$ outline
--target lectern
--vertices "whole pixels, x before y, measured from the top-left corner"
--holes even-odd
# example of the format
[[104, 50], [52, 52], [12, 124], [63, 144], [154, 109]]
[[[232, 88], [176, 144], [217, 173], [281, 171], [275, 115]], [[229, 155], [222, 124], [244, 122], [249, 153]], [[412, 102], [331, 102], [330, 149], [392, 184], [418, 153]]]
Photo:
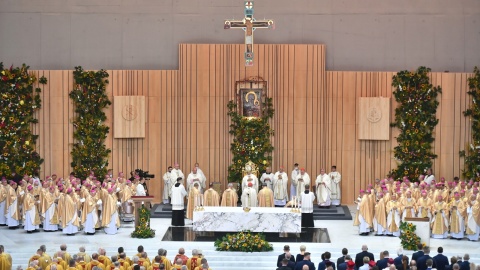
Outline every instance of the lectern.
[[135, 207], [135, 227], [136, 229], [138, 225], [139, 227], [139, 214], [138, 209], [140, 209], [142, 204], [145, 204], [147, 201], [150, 205], [153, 200], [154, 200], [154, 196], [132, 196], [131, 199], [134, 203]]
[[422, 242], [423, 243], [424, 243], [428, 246], [430, 246], [430, 219], [428, 218], [407, 218], [406, 216], [405, 221], [411, 223], [416, 226], [416, 230], [415, 232], [420, 238]]

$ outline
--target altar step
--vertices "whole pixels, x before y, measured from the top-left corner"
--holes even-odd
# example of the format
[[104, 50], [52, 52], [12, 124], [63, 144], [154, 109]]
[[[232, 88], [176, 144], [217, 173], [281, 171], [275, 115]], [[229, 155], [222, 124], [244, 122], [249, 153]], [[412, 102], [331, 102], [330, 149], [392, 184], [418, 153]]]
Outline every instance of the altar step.
[[[314, 207], [314, 213], [313, 211], [314, 220], [352, 220], [351, 214], [347, 206], [342, 206], [336, 207], [332, 206], [328, 208], [322, 208]], [[171, 218], [172, 209], [171, 205], [159, 204], [155, 204], [151, 209], [151, 218]]]

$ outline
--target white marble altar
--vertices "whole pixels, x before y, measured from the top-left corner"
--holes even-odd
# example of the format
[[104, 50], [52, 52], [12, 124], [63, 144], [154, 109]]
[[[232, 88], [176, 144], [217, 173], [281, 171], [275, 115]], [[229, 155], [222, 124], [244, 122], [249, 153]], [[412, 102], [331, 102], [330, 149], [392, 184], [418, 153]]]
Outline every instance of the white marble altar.
[[194, 231], [211, 231], [234, 232], [245, 230], [249, 230], [255, 232], [280, 232], [301, 233], [301, 214], [292, 212], [290, 208], [278, 208], [252, 207], [249, 212], [245, 212], [242, 207], [204, 207], [203, 211], [194, 211], [193, 216], [193, 225]]
[[428, 218], [405, 218], [405, 221], [411, 223], [416, 226], [416, 228], [415, 232], [420, 238], [422, 242], [423, 243], [424, 243], [428, 246], [430, 246], [431, 230], [430, 226], [430, 222]]

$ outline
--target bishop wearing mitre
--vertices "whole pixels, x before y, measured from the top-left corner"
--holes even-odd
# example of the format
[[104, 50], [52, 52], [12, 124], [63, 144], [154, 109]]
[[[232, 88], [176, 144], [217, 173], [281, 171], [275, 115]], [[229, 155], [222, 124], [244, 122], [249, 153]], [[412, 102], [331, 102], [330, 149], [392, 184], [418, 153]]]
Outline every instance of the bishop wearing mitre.
[[200, 193], [204, 193], [203, 192], [206, 187], [206, 179], [203, 173], [198, 173], [197, 168], [198, 167], [194, 167], [192, 170], [192, 172], [188, 175], [187, 180], [187, 192], [189, 192], [192, 187], [195, 183], [198, 183], [198, 188]]
[[257, 191], [258, 193], [259, 183], [258, 179], [256, 175], [252, 174], [251, 170], [247, 168], [247, 174], [243, 177], [242, 182], [242, 192], [247, 188], [250, 183], [252, 184], [252, 188], [255, 189], [256, 193]]

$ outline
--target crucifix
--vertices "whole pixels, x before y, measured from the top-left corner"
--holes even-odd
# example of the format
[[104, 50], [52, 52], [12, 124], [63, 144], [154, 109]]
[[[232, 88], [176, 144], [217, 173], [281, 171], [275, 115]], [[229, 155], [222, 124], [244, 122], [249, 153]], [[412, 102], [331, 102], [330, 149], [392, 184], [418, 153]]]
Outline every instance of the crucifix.
[[245, 66], [253, 66], [253, 60], [254, 56], [253, 47], [253, 32], [258, 28], [269, 28], [274, 29], [274, 21], [265, 19], [263, 20], [256, 20], [253, 16], [253, 1], [245, 1], [244, 16], [243, 20], [225, 20], [224, 25], [224, 29], [236, 28], [240, 28], [244, 30], [245, 34], [245, 51], [244, 55], [245, 61]]

